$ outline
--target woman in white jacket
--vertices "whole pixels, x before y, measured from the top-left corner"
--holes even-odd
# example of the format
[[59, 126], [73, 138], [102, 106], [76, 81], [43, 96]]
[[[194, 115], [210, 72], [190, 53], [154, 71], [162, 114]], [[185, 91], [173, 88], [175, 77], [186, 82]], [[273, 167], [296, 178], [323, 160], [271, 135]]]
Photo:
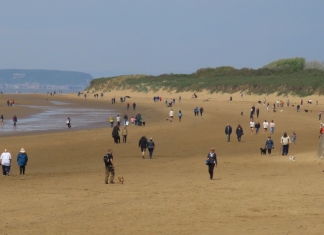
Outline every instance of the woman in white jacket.
[[281, 136], [282, 152], [282, 156], [287, 155], [288, 155], [289, 148], [289, 144], [291, 143], [290, 137], [288, 136], [286, 132], [285, 131], [282, 137]]

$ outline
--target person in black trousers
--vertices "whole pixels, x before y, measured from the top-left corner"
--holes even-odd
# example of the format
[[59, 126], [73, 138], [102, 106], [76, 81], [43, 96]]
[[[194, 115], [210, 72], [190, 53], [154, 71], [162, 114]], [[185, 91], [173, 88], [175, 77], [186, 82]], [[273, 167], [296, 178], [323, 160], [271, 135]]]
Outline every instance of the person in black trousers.
[[144, 156], [147, 146], [147, 142], [148, 142], [146, 137], [144, 134], [139, 141], [139, 144], [138, 144], [141, 149], [142, 155], [143, 160], [145, 158]]
[[211, 148], [210, 151], [207, 156], [207, 160], [209, 161], [208, 167], [208, 171], [210, 176], [211, 181], [213, 178], [213, 173], [215, 165], [217, 168], [217, 159], [216, 155], [215, 150], [214, 148]]
[[120, 143], [120, 139], [119, 132], [120, 130], [118, 124], [116, 124], [113, 129], [112, 134], [113, 139], [114, 137], [114, 143]]
[[230, 136], [232, 132], [232, 128], [228, 122], [227, 125], [225, 128], [225, 132], [227, 140], [227, 142], [230, 142]]
[[242, 135], [244, 135], [243, 129], [242, 128], [240, 124], [239, 124], [237, 128], [236, 129], [237, 138], [240, 143]]
[[[199, 111], [200, 111], [200, 115], [202, 116], [204, 110], [203, 107], [200, 107], [200, 110]], [[198, 114], [198, 113], [197, 113]], [[198, 115], [197, 116], [198, 116]]]

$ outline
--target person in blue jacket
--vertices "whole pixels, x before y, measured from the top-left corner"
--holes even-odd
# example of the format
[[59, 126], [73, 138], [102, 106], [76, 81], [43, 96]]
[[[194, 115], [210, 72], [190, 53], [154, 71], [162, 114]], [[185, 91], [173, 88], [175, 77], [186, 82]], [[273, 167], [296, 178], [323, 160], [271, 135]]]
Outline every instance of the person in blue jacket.
[[28, 158], [27, 154], [24, 149], [25, 148], [21, 148], [20, 152], [18, 154], [17, 158], [17, 162], [20, 168], [20, 175], [24, 175], [25, 173], [25, 168], [27, 164], [28, 160]]
[[268, 151], [268, 155], [271, 156], [271, 151], [274, 147], [274, 143], [270, 136], [269, 136], [265, 144], [265, 146]]

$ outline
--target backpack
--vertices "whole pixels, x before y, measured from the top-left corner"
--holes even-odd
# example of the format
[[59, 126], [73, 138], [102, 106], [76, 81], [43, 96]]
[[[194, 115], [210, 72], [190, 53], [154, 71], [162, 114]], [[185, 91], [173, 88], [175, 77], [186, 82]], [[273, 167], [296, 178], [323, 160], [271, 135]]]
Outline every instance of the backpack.
[[108, 154], [104, 156], [103, 160], [105, 164], [109, 164], [109, 158]]

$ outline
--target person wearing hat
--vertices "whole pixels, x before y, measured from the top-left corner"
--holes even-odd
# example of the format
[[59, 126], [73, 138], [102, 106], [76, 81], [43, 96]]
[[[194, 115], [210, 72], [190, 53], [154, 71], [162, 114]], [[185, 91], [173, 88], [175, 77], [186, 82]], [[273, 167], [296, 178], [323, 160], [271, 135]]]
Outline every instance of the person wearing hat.
[[25, 173], [25, 168], [27, 164], [28, 160], [28, 158], [27, 154], [24, 149], [25, 148], [21, 148], [20, 152], [18, 154], [17, 158], [17, 162], [20, 168], [20, 175], [24, 175]]
[[147, 141], [147, 146], [149, 153], [150, 158], [152, 159], [153, 152], [155, 147], [155, 144], [152, 138], [152, 136], [148, 142]]
[[214, 148], [211, 148], [210, 151], [207, 156], [208, 166], [208, 170], [210, 177], [211, 181], [213, 178], [213, 173], [215, 165], [217, 168], [217, 159], [216, 155], [215, 150]]
[[138, 144], [141, 149], [142, 155], [143, 160], [145, 158], [144, 156], [147, 146], [147, 139], [144, 134], [139, 141], [139, 144]]
[[0, 159], [0, 163], [2, 166], [3, 176], [9, 176], [11, 163], [11, 155], [7, 150], [6, 148], [2, 154], [1, 153]]

